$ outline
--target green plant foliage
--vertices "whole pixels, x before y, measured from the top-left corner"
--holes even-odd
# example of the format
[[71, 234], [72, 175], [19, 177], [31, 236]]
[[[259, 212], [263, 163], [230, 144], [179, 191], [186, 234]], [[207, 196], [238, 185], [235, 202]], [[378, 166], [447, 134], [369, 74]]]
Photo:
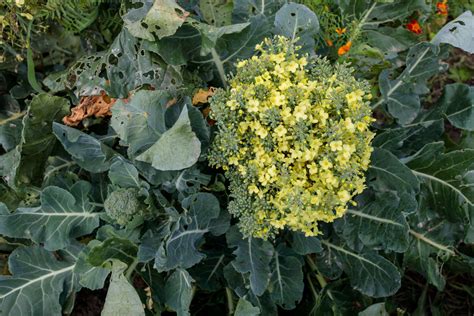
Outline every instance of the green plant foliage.
[[[437, 8], [437, 1], [411, 0], [296, 0], [141, 0], [113, 1], [5, 0], [0, 6], [0, 315], [49, 316], [85, 314], [120, 315], [295, 315], [472, 315], [474, 263], [474, 92], [470, 72], [473, 62], [473, 6], [468, 0], [448, 1], [447, 16]], [[368, 128], [374, 139], [366, 141], [368, 170], [361, 173], [361, 183], [351, 183], [351, 175], [343, 172], [333, 177], [346, 186], [361, 188], [337, 219], [305, 225], [315, 236], [283, 227], [265, 240], [243, 234], [255, 221], [244, 222], [231, 214], [233, 206], [247, 207], [251, 202], [233, 193], [249, 185], [245, 177], [226, 178], [225, 171], [210, 164], [210, 150], [237, 150], [254, 132], [232, 133], [239, 129], [239, 121], [230, 119], [225, 126], [216, 121], [216, 111], [210, 105], [218, 103], [235, 117], [246, 115], [250, 99], [268, 100], [276, 90], [256, 86], [254, 76], [237, 88], [234, 80], [241, 73], [261, 73], [261, 83], [272, 81], [284, 95], [289, 111], [284, 117], [307, 116], [289, 127], [299, 131], [289, 134], [303, 144], [308, 141], [308, 124], [315, 105], [307, 101], [305, 113], [296, 113], [308, 85], [303, 66], [286, 82], [260, 62], [263, 41], [278, 35], [282, 40], [281, 57], [276, 57], [279, 69], [294, 69], [285, 57], [293, 44], [302, 46], [293, 56], [319, 80], [311, 89], [325, 95], [334, 110], [325, 122], [348, 116], [348, 102], [357, 108], [360, 95], [342, 93], [341, 86], [363, 81], [367, 120], [352, 114], [344, 129]], [[255, 112], [270, 136], [276, 135], [281, 113], [270, 110]], [[337, 157], [338, 145], [326, 141], [342, 130], [339, 126], [319, 137], [319, 149], [329, 157]], [[311, 203], [304, 209], [297, 198], [284, 202], [295, 216], [314, 212]], [[324, 192], [314, 179], [300, 192]], [[75, 126], [68, 126], [64, 116], [88, 116]], [[258, 138], [264, 151], [274, 147], [269, 136]], [[216, 147], [219, 128], [227, 128], [227, 138]], [[289, 188], [312, 170], [302, 167]], [[276, 200], [257, 199], [266, 210]], [[304, 162], [322, 168], [321, 162], [314, 158]], [[271, 169], [262, 167], [262, 180]], [[418, 32], [407, 26], [417, 21]], [[337, 215], [329, 206], [326, 214]], [[226, 96], [235, 93], [231, 103]], [[247, 151], [259, 150], [249, 145]]]

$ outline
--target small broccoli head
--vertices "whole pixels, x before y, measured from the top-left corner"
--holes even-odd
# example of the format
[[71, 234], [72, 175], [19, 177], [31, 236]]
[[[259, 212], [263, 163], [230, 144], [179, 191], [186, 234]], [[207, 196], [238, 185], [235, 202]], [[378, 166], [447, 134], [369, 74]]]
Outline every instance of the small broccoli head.
[[125, 188], [120, 188], [120, 189], [113, 191], [107, 198], [104, 204], [105, 211], [109, 217], [115, 221], [118, 225], [124, 226], [128, 223], [132, 221], [135, 216], [141, 214], [143, 209], [145, 209], [145, 207], [138, 197], [139, 193], [137, 189], [131, 188], [123, 189]]

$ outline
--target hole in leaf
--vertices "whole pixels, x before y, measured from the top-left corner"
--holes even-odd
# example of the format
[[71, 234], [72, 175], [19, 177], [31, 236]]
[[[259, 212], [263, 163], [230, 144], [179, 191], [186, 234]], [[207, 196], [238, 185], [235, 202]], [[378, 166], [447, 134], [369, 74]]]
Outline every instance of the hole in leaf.
[[293, 12], [289, 14], [293, 17], [297, 16], [296, 15], [296, 14], [297, 13]]

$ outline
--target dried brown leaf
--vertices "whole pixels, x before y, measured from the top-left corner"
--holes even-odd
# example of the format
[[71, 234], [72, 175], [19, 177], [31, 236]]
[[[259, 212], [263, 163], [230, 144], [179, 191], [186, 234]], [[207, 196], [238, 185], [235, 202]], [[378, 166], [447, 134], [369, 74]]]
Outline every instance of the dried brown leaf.
[[72, 126], [77, 126], [86, 118], [94, 116], [95, 117], [105, 117], [111, 115], [111, 108], [116, 101], [117, 100], [106, 95], [103, 90], [100, 95], [91, 96], [87, 96], [81, 97], [80, 101], [78, 105], [71, 109], [71, 114], [63, 118], [63, 122], [67, 125]]

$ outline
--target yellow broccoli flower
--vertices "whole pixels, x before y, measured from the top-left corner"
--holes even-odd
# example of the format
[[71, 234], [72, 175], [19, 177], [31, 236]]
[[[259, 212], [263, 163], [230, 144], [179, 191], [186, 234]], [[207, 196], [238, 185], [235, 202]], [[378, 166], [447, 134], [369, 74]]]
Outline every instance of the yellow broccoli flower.
[[331, 222], [344, 215], [348, 204], [353, 204], [352, 198], [364, 190], [365, 173], [370, 162], [372, 133], [368, 128], [373, 121], [369, 104], [368, 84], [354, 78], [350, 69], [344, 65], [332, 66], [327, 60], [300, 54], [297, 47], [286, 38], [278, 36], [257, 45], [258, 54], [247, 60], [238, 62], [235, 76], [229, 80], [229, 90], [220, 89], [213, 97], [211, 103], [211, 118], [215, 120], [218, 130], [210, 150], [209, 159], [211, 165], [222, 167], [230, 181], [231, 200], [228, 207], [230, 213], [239, 219], [239, 227], [244, 235], [267, 239], [273, 236], [283, 228], [303, 232], [307, 236], [319, 235], [318, 222]]

